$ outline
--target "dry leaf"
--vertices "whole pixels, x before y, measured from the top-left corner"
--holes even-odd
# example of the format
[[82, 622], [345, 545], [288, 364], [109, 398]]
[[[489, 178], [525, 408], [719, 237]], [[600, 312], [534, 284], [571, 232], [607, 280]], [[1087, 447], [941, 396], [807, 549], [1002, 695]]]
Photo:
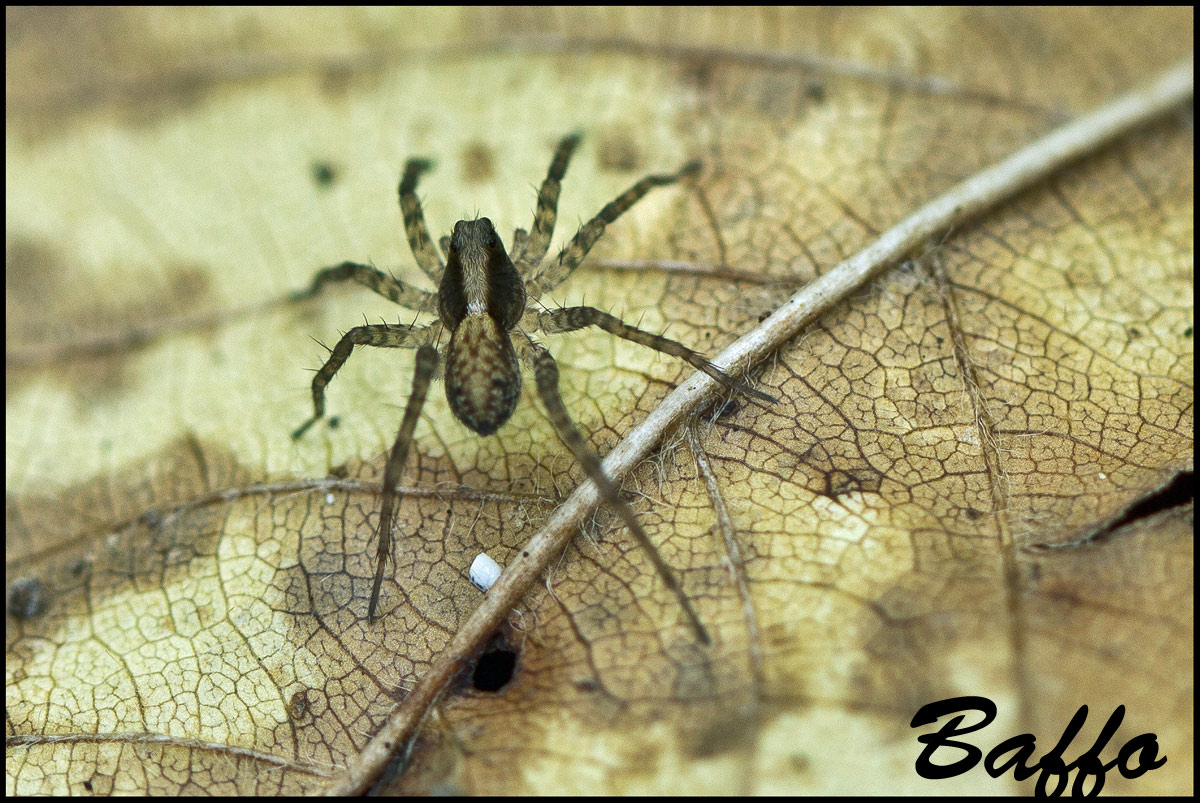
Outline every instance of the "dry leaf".
[[[308, 415], [308, 376], [339, 331], [398, 310], [364, 291], [336, 292], [302, 306], [283, 303], [321, 265], [358, 258], [419, 282], [401, 233], [394, 186], [405, 157], [426, 154], [439, 163], [421, 185], [428, 220], [440, 235], [458, 218], [486, 213], [505, 234], [527, 223], [555, 139], [578, 127], [588, 136], [563, 188], [559, 240], [641, 174], [703, 158], [701, 192], [658, 191], [621, 221], [553, 301], [594, 304], [714, 354], [789, 297], [927, 200], [1075, 115], [1140, 84], [1190, 53], [1191, 10], [720, 11], [716, 10], [402, 11], [25, 10], [8, 12], [6, 698], [8, 793], [314, 794], [330, 783], [388, 718], [482, 598], [465, 576], [481, 550], [506, 565], [582, 477], [529, 393], [501, 435], [481, 440], [454, 421], [437, 391], [418, 428], [383, 621], [365, 624], [379, 476], [407, 394], [411, 353], [358, 354], [330, 386], [329, 409], [339, 421], [294, 445], [287, 434]], [[758, 370], [756, 382], [783, 400], [770, 409], [738, 400], [707, 412], [623, 481], [642, 521], [682, 576], [717, 644], [698, 647], [647, 561], [605, 510], [511, 615], [484, 657], [464, 669], [378, 784], [387, 791], [501, 793], [783, 792], [1013, 792], [1033, 789], [976, 770], [950, 781], [916, 776], [916, 710], [944, 697], [984, 695], [998, 703], [999, 719], [972, 740], [985, 748], [1027, 730], [1048, 750], [1081, 703], [1092, 712], [1068, 759], [1084, 751], [1116, 705], [1128, 710], [1105, 760], [1133, 735], [1154, 731], [1167, 765], [1133, 781], [1108, 773], [1109, 792], [1192, 792], [1193, 158], [1190, 111], [1128, 137], [929, 247], [823, 317]], [[551, 338], [571, 412], [605, 453], [691, 371], [597, 332]]]

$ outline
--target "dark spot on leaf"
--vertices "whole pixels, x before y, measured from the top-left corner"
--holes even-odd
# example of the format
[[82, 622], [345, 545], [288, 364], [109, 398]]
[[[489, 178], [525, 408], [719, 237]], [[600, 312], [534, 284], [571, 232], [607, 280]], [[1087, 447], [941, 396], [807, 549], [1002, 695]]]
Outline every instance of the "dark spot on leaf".
[[328, 425], [329, 429], [333, 430], [337, 429], [340, 425], [340, 417], [335, 415], [328, 418]]
[[332, 186], [335, 182], [338, 176], [337, 168], [330, 162], [322, 160], [318, 160], [313, 162], [310, 167], [310, 174], [314, 183], [320, 188], [326, 189]]
[[882, 475], [877, 471], [869, 467], [850, 470], [835, 468], [825, 473], [825, 486], [823, 494], [832, 499], [852, 492], [864, 492], [875, 493], [879, 492], [882, 482]]
[[46, 609], [48, 602], [48, 594], [45, 586], [40, 579], [33, 577], [27, 577], [16, 580], [9, 589], [7, 599], [7, 609], [10, 615], [18, 619], [29, 619], [41, 615]]
[[299, 722], [304, 720], [307, 716], [310, 710], [310, 703], [308, 697], [308, 689], [303, 688], [293, 693], [289, 702], [288, 709], [289, 715], [293, 722]]
[[967, 517], [972, 520], [976, 520], [983, 516], [983, 512], [973, 508], [968, 508], [966, 512]]
[[484, 183], [492, 180], [495, 174], [495, 161], [492, 149], [485, 143], [478, 141], [473, 141], [464, 148], [462, 155], [462, 174], [465, 181], [472, 184]]
[[827, 89], [825, 84], [820, 82], [812, 82], [807, 85], [805, 92], [806, 96], [815, 104], [823, 104], [827, 98]]

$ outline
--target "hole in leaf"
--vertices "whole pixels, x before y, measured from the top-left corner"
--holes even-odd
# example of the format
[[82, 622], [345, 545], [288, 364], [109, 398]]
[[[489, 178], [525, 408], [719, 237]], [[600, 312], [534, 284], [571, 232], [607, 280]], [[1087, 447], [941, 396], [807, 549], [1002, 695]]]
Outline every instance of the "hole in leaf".
[[476, 665], [473, 676], [473, 685], [476, 690], [486, 692], [497, 692], [501, 690], [510, 682], [515, 671], [517, 659], [517, 652], [509, 649], [495, 649], [481, 655]]
[[31, 619], [44, 613], [48, 604], [48, 592], [41, 580], [35, 577], [27, 577], [16, 580], [8, 590], [7, 599], [7, 610], [10, 615], [18, 619]]

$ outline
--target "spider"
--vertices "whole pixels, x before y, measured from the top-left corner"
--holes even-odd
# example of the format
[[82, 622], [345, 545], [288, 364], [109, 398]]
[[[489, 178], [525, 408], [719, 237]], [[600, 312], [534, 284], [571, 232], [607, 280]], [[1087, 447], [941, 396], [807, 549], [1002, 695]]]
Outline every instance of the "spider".
[[[420, 176], [433, 166], [429, 159], [408, 159], [397, 190], [408, 242], [419, 267], [438, 287], [437, 293], [428, 292], [362, 263], [345, 262], [318, 270], [309, 288], [294, 295], [296, 299], [312, 298], [327, 284], [354, 280], [409, 310], [436, 315], [437, 321], [421, 326], [366, 324], [346, 331], [312, 380], [313, 415], [291, 435], [296, 440], [325, 414], [324, 390], [356, 346], [417, 349], [412, 387], [399, 431], [386, 462], [377, 543], [376, 569], [367, 618], [374, 623], [386, 561], [392, 558], [392, 535], [397, 504], [396, 488], [431, 381], [442, 367], [447, 400], [455, 418], [482, 436], [493, 434], [511, 417], [520, 395], [522, 365], [532, 372], [539, 395], [555, 431], [644, 550], [669, 589], [675, 594], [692, 629], [703, 644], [709, 637], [668, 564], [662, 559], [569, 415], [560, 395], [558, 365], [549, 350], [532, 338], [530, 332], [562, 333], [590, 326], [684, 360], [728, 388], [771, 403], [775, 398], [738, 382], [695, 351], [675, 341], [634, 327], [603, 311], [586, 306], [545, 309], [536, 300], [568, 279], [609, 225], [655, 187], [670, 185], [696, 173], [701, 165], [693, 160], [674, 173], [647, 175], [607, 205], [566, 244], [555, 258], [545, 260], [555, 226], [561, 181], [582, 134], [574, 133], [560, 140], [539, 194], [532, 230], [515, 229], [509, 253], [488, 217], [457, 221], [450, 236], [439, 240], [445, 264], [433, 246], [415, 190]], [[436, 344], [446, 332], [450, 341], [441, 349]]]

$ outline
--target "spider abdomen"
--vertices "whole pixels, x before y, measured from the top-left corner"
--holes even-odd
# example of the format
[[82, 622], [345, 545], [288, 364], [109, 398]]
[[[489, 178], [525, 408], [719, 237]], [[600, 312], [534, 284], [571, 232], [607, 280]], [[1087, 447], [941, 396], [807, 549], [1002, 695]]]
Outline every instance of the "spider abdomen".
[[468, 314], [454, 331], [446, 351], [445, 383], [447, 400], [454, 415], [473, 431], [482, 435], [494, 434], [511, 416], [520, 397], [521, 380], [519, 361], [507, 332], [487, 313]]

